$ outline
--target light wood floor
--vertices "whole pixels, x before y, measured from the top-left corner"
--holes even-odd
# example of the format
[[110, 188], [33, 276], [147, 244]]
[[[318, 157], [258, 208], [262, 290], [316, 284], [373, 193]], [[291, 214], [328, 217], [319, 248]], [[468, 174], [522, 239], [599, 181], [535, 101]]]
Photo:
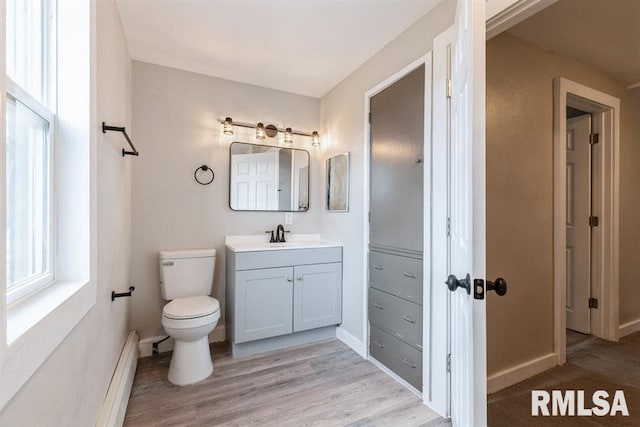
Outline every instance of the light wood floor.
[[439, 426], [447, 423], [420, 402], [418, 398], [368, 361], [364, 360], [340, 341], [334, 339], [240, 359], [232, 359], [229, 354], [214, 354], [214, 374], [204, 382], [185, 387], [172, 386], [166, 378], [171, 353], [140, 359], [125, 420], [125, 426], [357, 426]]
[[[488, 396], [488, 422], [491, 427], [509, 426], [640, 426], [640, 332], [628, 336], [615, 343], [575, 333], [569, 332], [567, 342], [573, 344], [567, 347], [567, 365], [558, 366], [541, 374], [492, 395]], [[590, 406], [592, 392], [599, 389], [607, 390], [612, 395], [617, 390], [623, 390], [630, 414], [629, 418], [619, 415], [612, 417], [531, 417], [531, 393], [532, 389], [543, 390], [585, 390], [586, 406]]]

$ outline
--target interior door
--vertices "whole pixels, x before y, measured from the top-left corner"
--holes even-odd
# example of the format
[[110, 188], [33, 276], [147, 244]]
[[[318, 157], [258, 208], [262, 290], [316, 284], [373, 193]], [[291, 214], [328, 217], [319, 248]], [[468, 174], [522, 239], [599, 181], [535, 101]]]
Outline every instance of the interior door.
[[278, 210], [278, 178], [279, 168], [277, 151], [271, 152], [233, 155], [231, 163], [231, 179], [230, 206], [236, 210]]
[[[458, 0], [454, 28], [455, 38], [450, 50], [450, 89], [448, 164], [449, 272], [462, 281], [469, 277], [468, 286], [472, 288], [473, 278], [484, 279], [486, 270], [485, 259], [486, 246], [485, 239], [485, 1]], [[474, 299], [473, 289], [459, 288], [450, 294], [450, 358], [451, 415], [454, 426], [486, 426], [486, 316], [484, 299]]]
[[566, 251], [567, 267], [566, 328], [588, 334], [590, 333], [590, 310], [588, 304], [590, 296], [590, 268], [591, 250], [590, 246], [591, 230], [589, 223], [589, 217], [591, 210], [591, 148], [590, 144], [591, 122], [591, 115], [584, 115], [567, 120], [567, 153], [566, 157], [567, 195]]

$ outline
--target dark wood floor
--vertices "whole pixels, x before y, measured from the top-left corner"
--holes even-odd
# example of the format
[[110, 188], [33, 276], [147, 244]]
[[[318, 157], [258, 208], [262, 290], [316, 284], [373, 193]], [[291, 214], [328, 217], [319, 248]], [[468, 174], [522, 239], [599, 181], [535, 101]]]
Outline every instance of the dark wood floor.
[[445, 421], [421, 403], [420, 399], [339, 341], [334, 339], [317, 343], [235, 360], [228, 354], [214, 354], [214, 375], [201, 383], [185, 387], [172, 386], [166, 379], [170, 353], [140, 359], [125, 420], [125, 426], [347, 426], [437, 426]]
[[[632, 334], [615, 343], [570, 332], [567, 337], [567, 342], [571, 344], [567, 349], [567, 364], [552, 369], [516, 385], [489, 396], [488, 401], [488, 422], [491, 427], [512, 426], [640, 426], [640, 333]], [[624, 390], [630, 416], [600, 417], [531, 417], [531, 393], [532, 389], [543, 390], [585, 390], [586, 402], [590, 403], [593, 391], [600, 389], [606, 390], [612, 395], [617, 390]]]

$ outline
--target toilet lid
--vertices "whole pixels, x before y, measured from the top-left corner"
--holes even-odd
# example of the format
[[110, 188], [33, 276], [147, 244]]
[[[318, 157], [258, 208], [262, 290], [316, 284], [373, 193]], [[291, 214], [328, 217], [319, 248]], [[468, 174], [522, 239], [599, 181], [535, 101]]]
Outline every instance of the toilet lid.
[[181, 298], [175, 299], [164, 306], [163, 311], [163, 316], [173, 319], [188, 319], [202, 317], [215, 313], [220, 309], [219, 301], [213, 298], [206, 296], [199, 296], [195, 297]]

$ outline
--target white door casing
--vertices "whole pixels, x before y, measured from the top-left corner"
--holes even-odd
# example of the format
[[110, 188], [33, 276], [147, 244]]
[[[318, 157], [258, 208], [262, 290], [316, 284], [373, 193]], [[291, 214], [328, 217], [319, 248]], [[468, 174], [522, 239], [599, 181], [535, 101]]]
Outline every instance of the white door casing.
[[232, 155], [231, 167], [230, 204], [234, 210], [278, 210], [278, 155], [277, 150], [263, 153], [237, 154]]
[[592, 175], [592, 215], [599, 216], [599, 225], [592, 230], [591, 269], [591, 296], [598, 299], [598, 310], [591, 310], [591, 335], [617, 342], [619, 335], [619, 265], [619, 207], [620, 99], [561, 77], [554, 79], [554, 130], [553, 134], [554, 192], [554, 248], [553, 252], [554, 272], [554, 348], [559, 366], [566, 362], [566, 306], [567, 290], [566, 227], [567, 215], [566, 190], [567, 186], [566, 165], [566, 111], [567, 105], [591, 113], [593, 132], [600, 134], [600, 142], [593, 148]]
[[566, 143], [566, 201], [566, 249], [567, 271], [566, 328], [590, 335], [590, 309], [587, 304], [591, 294], [590, 286], [591, 260], [591, 232], [589, 222], [589, 216], [591, 212], [591, 147], [590, 143], [591, 123], [591, 115], [584, 115], [567, 120]]

